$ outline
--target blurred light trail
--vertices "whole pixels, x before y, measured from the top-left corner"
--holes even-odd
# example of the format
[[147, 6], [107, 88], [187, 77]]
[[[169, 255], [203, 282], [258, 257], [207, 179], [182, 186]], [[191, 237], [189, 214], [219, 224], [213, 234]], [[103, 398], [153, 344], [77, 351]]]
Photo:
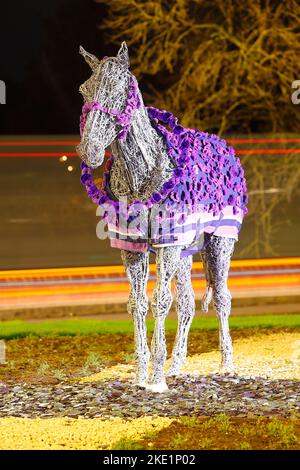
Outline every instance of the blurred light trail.
[[40, 140], [42, 141], [0, 141], [0, 146], [13, 146], [11, 147], [20, 146], [60, 146], [62, 145], [67, 146], [71, 146], [78, 145], [80, 141], [46, 141]]
[[248, 195], [265, 194], [274, 194], [282, 192], [286, 192], [288, 190], [281, 188], [267, 188], [269, 189], [262, 190], [258, 190], [248, 191]]
[[300, 142], [300, 138], [269, 138], [262, 139], [260, 138], [256, 139], [252, 138], [254, 139], [248, 138], [250, 139], [244, 138], [246, 139], [225, 139], [230, 143], [293, 143], [291, 142], [296, 143]]
[[289, 149], [235, 149], [238, 154], [285, 154], [296, 153], [300, 153], [300, 148], [291, 148]]
[[[103, 266], [33, 269], [0, 271], [0, 297], [1, 301], [0, 310], [5, 310], [15, 308], [76, 305], [115, 304], [125, 302], [128, 295], [129, 287], [123, 266]], [[262, 297], [286, 295], [300, 295], [300, 257], [294, 258], [256, 259], [244, 260], [233, 260], [231, 264], [231, 274], [229, 280], [229, 286], [234, 297]], [[197, 299], [201, 298], [205, 285], [201, 262], [195, 262], [193, 268], [193, 284]], [[148, 284], [148, 293], [151, 294], [155, 285], [155, 264], [150, 264], [150, 278]]]
[[[0, 152], [0, 157], [25, 157], [29, 158], [44, 157], [54, 157], [59, 158], [61, 155], [61, 151], [55, 152]], [[298, 149], [235, 149], [237, 155], [240, 154], [287, 154], [300, 153], [300, 148]], [[71, 157], [78, 157], [78, 154], [75, 152], [64, 152], [65, 155]], [[111, 154], [110, 152], [105, 152], [106, 157]]]
[[[56, 158], [60, 157], [61, 153], [62, 152], [38, 152], [40, 153], [34, 152], [0, 152], [0, 157], [25, 157], [29, 158], [40, 157], [56, 157]], [[75, 152], [64, 152], [65, 157], [66, 156], [74, 156], [78, 157], [78, 154]]]
[[[65, 140], [47, 141], [40, 140], [36, 141], [21, 141], [0, 141], [0, 146], [39, 146], [37, 145], [48, 146], [65, 145], [67, 146], [78, 145], [80, 141], [79, 140], [63, 141]], [[257, 138], [232, 139], [228, 138], [226, 142], [233, 143], [292, 143], [300, 143], [300, 138]]]

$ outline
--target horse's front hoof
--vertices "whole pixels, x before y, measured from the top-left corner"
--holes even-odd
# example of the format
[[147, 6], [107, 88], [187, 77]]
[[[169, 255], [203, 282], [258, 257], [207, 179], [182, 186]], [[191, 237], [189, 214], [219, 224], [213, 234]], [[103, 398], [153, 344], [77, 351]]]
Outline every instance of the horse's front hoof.
[[155, 393], [163, 393], [169, 390], [167, 385], [166, 382], [162, 382], [154, 384], [149, 384], [147, 385], [147, 389]]
[[148, 386], [148, 385], [147, 381], [137, 381], [135, 380], [132, 384], [132, 385], [137, 387], [144, 388], [146, 389]]
[[146, 388], [148, 383], [148, 375], [142, 374], [136, 374], [136, 375], [132, 383], [135, 386], [139, 387]]
[[231, 363], [227, 363], [223, 364], [223, 362], [220, 366], [219, 371], [219, 373], [224, 374], [231, 374], [235, 373], [234, 365]]

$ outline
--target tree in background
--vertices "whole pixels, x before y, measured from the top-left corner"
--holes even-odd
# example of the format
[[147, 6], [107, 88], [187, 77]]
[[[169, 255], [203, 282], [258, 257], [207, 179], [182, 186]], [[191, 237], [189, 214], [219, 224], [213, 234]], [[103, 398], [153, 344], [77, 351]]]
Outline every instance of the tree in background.
[[[220, 134], [299, 132], [300, 124], [300, 106], [291, 104], [292, 82], [300, 78], [300, 6], [298, 0], [245, 0], [241, 2], [229, 0], [94, 0], [99, 3], [107, 5], [107, 15], [100, 28], [105, 31], [107, 42], [119, 44], [125, 39], [129, 45], [132, 70], [141, 81], [147, 104], [170, 110], [179, 117], [182, 125]], [[246, 155], [241, 158], [246, 171], [250, 196], [248, 224], [253, 224], [251, 238], [243, 255], [259, 257], [276, 254], [276, 238], [281, 231], [274, 219], [274, 210], [291, 201], [299, 187], [300, 167], [297, 155], [291, 153], [275, 157]], [[287, 223], [287, 215], [283, 214], [280, 223]]]
[[101, 26], [107, 33], [107, 40], [117, 43], [125, 39], [130, 47], [131, 60], [134, 73], [139, 77], [150, 75], [156, 79], [147, 98], [159, 107], [167, 108], [180, 115], [183, 125], [221, 133], [258, 131], [262, 132], [299, 131], [300, 115], [296, 106], [291, 105], [291, 82], [300, 77], [299, 45], [300, 41], [300, 6], [297, 0], [278, 1], [274, 0], [245, 0], [241, 2], [230, 0], [95, 0], [109, 6], [108, 17]]

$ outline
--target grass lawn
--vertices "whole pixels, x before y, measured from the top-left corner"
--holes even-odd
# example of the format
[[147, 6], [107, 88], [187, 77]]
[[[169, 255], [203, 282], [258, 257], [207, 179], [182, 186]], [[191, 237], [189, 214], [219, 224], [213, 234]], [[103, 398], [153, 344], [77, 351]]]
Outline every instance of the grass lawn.
[[[20, 338], [30, 336], [67, 336], [88, 335], [111, 334], [129, 334], [133, 333], [133, 324], [131, 319], [127, 320], [111, 320], [107, 321], [88, 319], [68, 319], [66, 320], [60, 320], [33, 322], [17, 320], [11, 321], [5, 321], [0, 323], [0, 338], [5, 339], [9, 339]], [[230, 318], [230, 327], [235, 329], [256, 328], [300, 328], [300, 314], [287, 315], [244, 316]], [[216, 317], [204, 317], [194, 319], [191, 330], [204, 330], [209, 331], [218, 329], [218, 323]], [[177, 321], [166, 319], [166, 329], [173, 332], [177, 327]], [[153, 331], [154, 325], [154, 320], [152, 319], [147, 321], [148, 329], [149, 332]]]
[[246, 419], [230, 417], [223, 413], [210, 418], [202, 417], [190, 417], [186, 416], [178, 418], [169, 426], [158, 432], [146, 432], [142, 439], [136, 440], [123, 438], [113, 444], [114, 450], [129, 450], [127, 449], [146, 450], [156, 449], [163, 450], [256, 450], [299, 450], [300, 424], [299, 419], [294, 417], [286, 419], [270, 418], [261, 417]]

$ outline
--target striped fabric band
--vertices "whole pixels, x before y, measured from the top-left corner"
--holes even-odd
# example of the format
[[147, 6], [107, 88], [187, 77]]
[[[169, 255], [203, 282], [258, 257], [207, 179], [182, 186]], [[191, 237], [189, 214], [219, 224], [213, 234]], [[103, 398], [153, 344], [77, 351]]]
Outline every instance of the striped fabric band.
[[182, 256], [186, 256], [194, 253], [202, 249], [203, 243], [204, 233], [230, 238], [237, 240], [239, 231], [243, 220], [243, 212], [240, 208], [234, 215], [232, 206], [226, 206], [221, 213], [214, 217], [212, 213], [204, 212], [199, 212], [188, 215], [184, 223], [179, 223], [180, 214], [176, 214], [176, 218], [166, 222], [154, 223], [151, 219], [151, 224], [143, 226], [137, 225], [132, 225], [126, 226], [119, 223], [117, 224], [109, 223], [108, 226], [110, 241], [112, 247], [136, 252], [145, 252], [151, 249], [167, 246], [183, 246]]

